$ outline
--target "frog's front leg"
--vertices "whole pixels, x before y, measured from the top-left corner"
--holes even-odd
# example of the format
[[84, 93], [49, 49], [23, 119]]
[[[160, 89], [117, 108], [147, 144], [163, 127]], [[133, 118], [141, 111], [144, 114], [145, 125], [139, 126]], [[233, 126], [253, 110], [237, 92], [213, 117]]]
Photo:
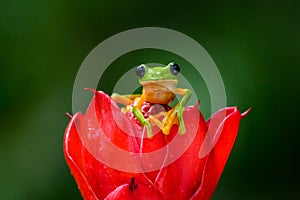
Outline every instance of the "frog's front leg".
[[[183, 112], [186, 104], [191, 95], [191, 90], [187, 89], [176, 88], [176, 94], [182, 95], [183, 96], [182, 98], [174, 108], [169, 111], [164, 119], [164, 124], [163, 133], [165, 134], [169, 134], [170, 128], [171, 130], [172, 125], [178, 123], [179, 127], [179, 132], [180, 134], [184, 134], [186, 132], [183, 117]], [[177, 115], [177, 119], [176, 117]]]
[[145, 119], [142, 113], [137, 107], [133, 107], [132, 110], [132, 112], [138, 120], [142, 126], [146, 126], [149, 139], [150, 138], [154, 137], [153, 136], [151, 124], [149, 120], [150, 119]]
[[115, 102], [126, 106], [132, 103], [134, 99], [141, 96], [141, 94], [134, 94], [126, 95], [122, 95], [115, 93], [114, 92], [111, 96], [111, 97]]

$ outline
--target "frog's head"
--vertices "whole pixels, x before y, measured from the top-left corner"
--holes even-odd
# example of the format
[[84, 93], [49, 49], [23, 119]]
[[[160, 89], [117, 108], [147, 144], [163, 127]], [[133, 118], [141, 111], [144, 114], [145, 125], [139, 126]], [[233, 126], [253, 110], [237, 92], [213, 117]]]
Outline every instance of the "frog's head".
[[144, 64], [140, 65], [136, 68], [136, 74], [139, 79], [140, 84], [143, 85], [144, 85], [150, 82], [152, 83], [167, 82], [165, 81], [176, 82], [177, 84], [177, 75], [178, 75], [180, 71], [180, 67], [175, 63], [172, 62], [165, 66], [148, 67], [148, 66]]

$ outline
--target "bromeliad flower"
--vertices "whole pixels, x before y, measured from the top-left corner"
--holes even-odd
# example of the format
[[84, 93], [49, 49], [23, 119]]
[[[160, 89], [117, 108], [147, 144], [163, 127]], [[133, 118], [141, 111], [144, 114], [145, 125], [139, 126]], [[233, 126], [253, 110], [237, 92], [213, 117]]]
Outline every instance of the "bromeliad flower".
[[[166, 68], [149, 69], [144, 66], [137, 68], [137, 73], [144, 88], [142, 95], [122, 97], [118, 95], [109, 96], [102, 91], [94, 91], [95, 95], [85, 114], [77, 113], [73, 116], [65, 131], [64, 144], [64, 151], [66, 160], [84, 198], [88, 200], [105, 199], [109, 200], [118, 199], [180, 199], [205, 200], [211, 197], [216, 187], [233, 145], [238, 131], [240, 120], [247, 115], [248, 111], [243, 114], [235, 107], [221, 109], [206, 122], [198, 109], [198, 105], [183, 108], [190, 94], [188, 90], [176, 88], [176, 82], [170, 74], [166, 74], [166, 69], [176, 76], [179, 71], [179, 67], [173, 63]], [[184, 96], [174, 108], [167, 105], [174, 97], [175, 92]], [[153, 74], [148, 74], [145, 81], [145, 75], [150, 71], [160, 74], [159, 87]], [[121, 110], [117, 105], [116, 101], [127, 106]], [[167, 78], [162, 80], [162, 75]]]

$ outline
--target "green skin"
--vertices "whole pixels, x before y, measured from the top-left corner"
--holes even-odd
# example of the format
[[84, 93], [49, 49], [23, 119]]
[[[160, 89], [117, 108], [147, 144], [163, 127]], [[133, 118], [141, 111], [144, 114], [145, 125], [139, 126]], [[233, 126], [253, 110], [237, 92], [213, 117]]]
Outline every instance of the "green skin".
[[144, 66], [146, 70], [145, 75], [141, 78], [138, 80], [141, 85], [143, 85], [144, 82], [153, 81], [158, 81], [158, 82], [162, 80], [177, 80], [177, 76], [172, 74], [170, 71], [170, 64], [164, 67], [162, 66], [153, 67], [149, 67], [145, 65]]
[[[152, 139], [153, 135], [150, 120], [163, 130], [164, 134], [168, 134], [172, 125], [174, 121], [174, 116], [177, 116], [179, 124], [179, 133], [184, 135], [185, 131], [185, 127], [182, 115], [185, 106], [188, 100], [191, 95], [191, 91], [188, 89], [177, 88], [177, 76], [171, 73], [170, 68], [171, 63], [164, 67], [160, 66], [154, 67], [150, 67], [143, 65], [145, 69], [145, 73], [143, 77], [139, 78], [139, 82], [143, 87], [143, 91], [142, 95], [136, 95], [140, 97], [136, 105], [132, 110], [133, 113], [137, 119], [138, 119], [142, 126], [146, 126], [148, 133], [148, 137]], [[172, 109], [166, 114], [165, 118], [170, 118], [164, 120], [163, 119], [164, 123], [160, 122], [159, 120], [152, 116], [148, 117], [150, 118], [146, 120], [140, 110], [141, 106], [144, 101], [147, 101], [151, 103], [166, 104], [171, 103], [174, 99], [176, 93], [183, 96], [176, 106]], [[130, 95], [123, 95], [113, 94], [112, 97], [117, 103], [121, 103], [125, 105], [129, 102]], [[164, 127], [168, 128], [164, 131]]]

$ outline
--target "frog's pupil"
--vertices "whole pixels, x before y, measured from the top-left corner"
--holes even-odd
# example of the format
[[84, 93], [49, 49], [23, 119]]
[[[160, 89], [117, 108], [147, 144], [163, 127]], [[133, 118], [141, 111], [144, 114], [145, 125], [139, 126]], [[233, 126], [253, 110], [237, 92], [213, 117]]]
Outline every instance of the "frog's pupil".
[[135, 72], [136, 70], [136, 73], [137, 77], [142, 78], [145, 74], [145, 69], [144, 65], [140, 65], [136, 68]]
[[180, 69], [179, 65], [175, 63], [171, 63], [170, 66], [170, 70], [173, 75], [177, 75], [180, 71]]

